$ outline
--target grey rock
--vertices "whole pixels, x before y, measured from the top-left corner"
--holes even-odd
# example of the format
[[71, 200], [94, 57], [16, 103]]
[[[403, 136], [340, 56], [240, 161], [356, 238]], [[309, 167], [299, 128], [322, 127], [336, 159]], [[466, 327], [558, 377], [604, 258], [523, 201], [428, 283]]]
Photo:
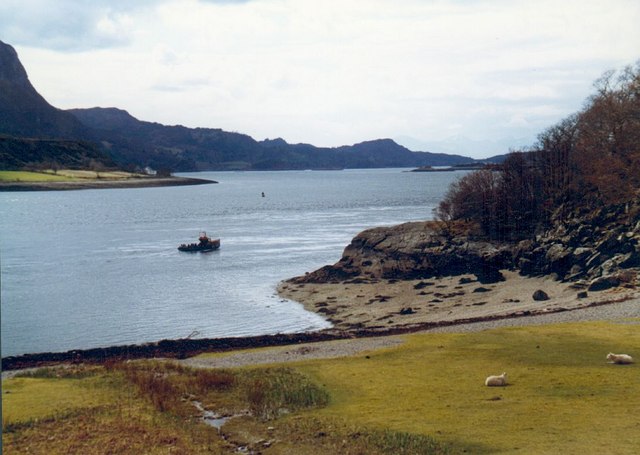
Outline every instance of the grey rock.
[[632, 254], [630, 252], [625, 254], [621, 254], [617, 255], [601, 264], [602, 275], [610, 275], [621, 268], [621, 264], [625, 263], [631, 258]]
[[476, 293], [482, 293], [491, 291], [491, 289], [489, 288], [481, 287], [477, 287], [471, 292]]
[[579, 247], [574, 249], [573, 253], [573, 257], [575, 261], [581, 262], [585, 261], [592, 255], [594, 251], [592, 248], [584, 247]]
[[613, 275], [607, 276], [602, 276], [595, 279], [590, 283], [588, 290], [593, 292], [596, 291], [600, 291], [616, 287], [620, 285], [620, 280], [617, 276]]
[[545, 292], [541, 290], [536, 290], [533, 294], [532, 296], [533, 300], [538, 301], [545, 301], [550, 299], [549, 295]]
[[588, 269], [599, 265], [606, 260], [604, 255], [598, 252], [596, 252], [596, 253], [589, 257], [585, 265]]

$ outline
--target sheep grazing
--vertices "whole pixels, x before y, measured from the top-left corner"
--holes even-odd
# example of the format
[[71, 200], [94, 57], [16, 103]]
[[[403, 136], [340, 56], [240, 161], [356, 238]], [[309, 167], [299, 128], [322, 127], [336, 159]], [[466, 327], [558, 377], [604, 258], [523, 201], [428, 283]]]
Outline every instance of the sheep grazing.
[[487, 377], [485, 381], [485, 385], [490, 387], [495, 386], [506, 386], [507, 384], [507, 376], [505, 372], [498, 376], [491, 376]]
[[619, 354], [609, 353], [606, 358], [610, 362], [608, 363], [619, 364], [630, 364], [634, 362], [632, 357], [630, 355], [624, 354]]

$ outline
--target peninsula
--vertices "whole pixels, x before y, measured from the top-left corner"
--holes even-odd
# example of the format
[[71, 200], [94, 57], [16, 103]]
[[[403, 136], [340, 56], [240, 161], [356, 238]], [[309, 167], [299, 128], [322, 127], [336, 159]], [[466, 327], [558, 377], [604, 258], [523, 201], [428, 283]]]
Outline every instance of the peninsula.
[[109, 172], [81, 171], [77, 170], [67, 170], [63, 171], [36, 172], [8, 171], [0, 171], [0, 191], [52, 191], [90, 189], [137, 188], [176, 186], [196, 185], [217, 183], [216, 181], [194, 178], [171, 176], [156, 176], [125, 172], [121, 171]]

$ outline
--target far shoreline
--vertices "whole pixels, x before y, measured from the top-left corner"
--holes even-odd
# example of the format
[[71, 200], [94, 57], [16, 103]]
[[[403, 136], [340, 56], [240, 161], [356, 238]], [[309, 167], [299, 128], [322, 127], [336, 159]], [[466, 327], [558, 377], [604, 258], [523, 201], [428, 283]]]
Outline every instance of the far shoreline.
[[0, 182], [0, 192], [50, 191], [63, 191], [89, 189], [117, 189], [163, 187], [214, 184], [219, 183], [216, 181], [197, 178], [172, 176], [170, 177], [145, 177], [121, 179], [94, 179], [59, 181], [31, 182]]

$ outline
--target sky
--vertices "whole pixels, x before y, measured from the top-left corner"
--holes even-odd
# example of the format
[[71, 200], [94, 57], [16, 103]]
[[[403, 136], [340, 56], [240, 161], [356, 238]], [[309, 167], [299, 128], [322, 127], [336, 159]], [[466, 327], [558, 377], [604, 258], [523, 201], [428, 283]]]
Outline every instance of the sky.
[[192, 127], [218, 128], [248, 134], [258, 140], [281, 137], [290, 143], [309, 143], [319, 146], [347, 145], [378, 138], [391, 138], [413, 150], [456, 153], [481, 159], [533, 144], [538, 134], [582, 107], [593, 90], [593, 83], [607, 70], [621, 69], [640, 60], [640, 0], [156, 0], [1, 0], [0, 5], [0, 40], [15, 47], [33, 85], [52, 105], [61, 108], [119, 107], [141, 120]]

